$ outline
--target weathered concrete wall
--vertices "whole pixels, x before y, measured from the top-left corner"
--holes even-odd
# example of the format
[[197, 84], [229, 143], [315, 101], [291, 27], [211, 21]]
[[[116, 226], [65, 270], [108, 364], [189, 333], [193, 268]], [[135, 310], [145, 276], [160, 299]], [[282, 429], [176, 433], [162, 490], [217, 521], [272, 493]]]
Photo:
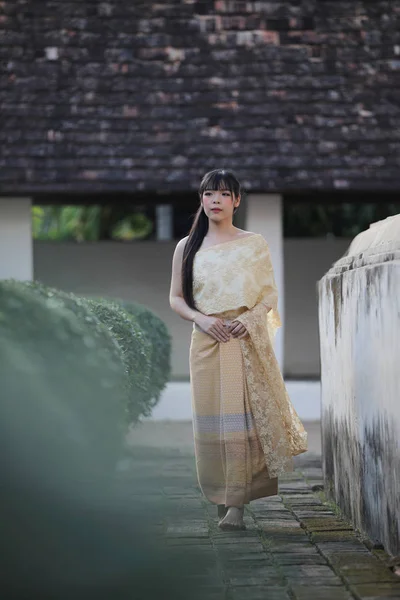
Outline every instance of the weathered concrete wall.
[[394, 554], [400, 554], [400, 263], [400, 215], [372, 225], [370, 229], [356, 237], [345, 256], [335, 263], [319, 283], [319, 315], [321, 358], [322, 402], [322, 442], [325, 485], [329, 495], [334, 499], [359, 529], [369, 534], [371, 538], [384, 544], [386, 550]]

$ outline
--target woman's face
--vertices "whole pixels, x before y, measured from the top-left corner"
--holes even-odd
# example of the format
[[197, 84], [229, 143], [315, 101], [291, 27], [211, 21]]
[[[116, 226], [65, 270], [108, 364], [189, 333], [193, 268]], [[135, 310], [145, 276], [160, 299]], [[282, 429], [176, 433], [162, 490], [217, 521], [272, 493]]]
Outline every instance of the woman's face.
[[223, 190], [207, 190], [203, 193], [202, 200], [203, 209], [208, 218], [217, 221], [223, 220], [228, 218], [232, 219], [234, 208], [238, 206], [241, 198], [235, 198], [229, 189]]

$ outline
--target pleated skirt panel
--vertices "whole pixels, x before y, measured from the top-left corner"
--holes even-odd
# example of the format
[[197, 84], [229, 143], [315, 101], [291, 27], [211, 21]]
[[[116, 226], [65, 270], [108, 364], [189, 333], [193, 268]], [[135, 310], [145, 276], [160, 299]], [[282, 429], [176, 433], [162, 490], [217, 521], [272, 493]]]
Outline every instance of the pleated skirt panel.
[[190, 374], [192, 398], [194, 440], [197, 474], [200, 487], [207, 499], [213, 503], [240, 507], [258, 498], [276, 495], [278, 490], [278, 478], [269, 478], [264, 453], [259, 440], [249, 400], [248, 389], [241, 347], [238, 339], [232, 338], [227, 343], [220, 343], [196, 327], [192, 332], [190, 351]]

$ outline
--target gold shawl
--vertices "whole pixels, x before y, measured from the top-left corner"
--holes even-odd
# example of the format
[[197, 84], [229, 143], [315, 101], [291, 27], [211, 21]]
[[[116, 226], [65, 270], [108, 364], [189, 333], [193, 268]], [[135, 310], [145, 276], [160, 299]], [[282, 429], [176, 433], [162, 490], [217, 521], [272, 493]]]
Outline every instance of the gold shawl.
[[253, 234], [240, 239], [221, 243], [197, 252], [195, 258], [193, 268], [193, 290], [197, 309], [204, 314], [223, 317], [225, 312], [231, 315], [237, 310], [237, 316], [232, 317], [245, 325], [249, 335], [240, 341], [245, 368], [250, 402], [258, 434], [265, 456], [270, 477], [276, 477], [284, 472], [292, 469], [292, 457], [307, 451], [307, 434], [289, 398], [275, 355], [272, 342], [277, 328], [281, 325], [277, 304], [278, 296], [268, 244], [260, 234]]

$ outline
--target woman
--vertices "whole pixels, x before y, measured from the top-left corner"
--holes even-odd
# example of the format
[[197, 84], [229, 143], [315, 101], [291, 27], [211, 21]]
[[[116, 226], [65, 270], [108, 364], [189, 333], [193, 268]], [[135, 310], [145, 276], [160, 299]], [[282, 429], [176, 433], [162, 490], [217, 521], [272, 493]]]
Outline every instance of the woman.
[[205, 496], [218, 506], [219, 525], [221, 529], [244, 529], [243, 515], [244, 505], [255, 499], [277, 494], [278, 475], [292, 469], [292, 456], [307, 451], [307, 434], [288, 397], [272, 346], [272, 341], [277, 327], [281, 325], [277, 305], [277, 293], [268, 245], [261, 235], [239, 229], [231, 222], [241, 200], [241, 185], [231, 170], [213, 170], [205, 175], [199, 187], [200, 205], [189, 234], [177, 244], [173, 258], [170, 297], [171, 308], [184, 319], [193, 321], [190, 351], [190, 371], [196, 463], [199, 484]]

